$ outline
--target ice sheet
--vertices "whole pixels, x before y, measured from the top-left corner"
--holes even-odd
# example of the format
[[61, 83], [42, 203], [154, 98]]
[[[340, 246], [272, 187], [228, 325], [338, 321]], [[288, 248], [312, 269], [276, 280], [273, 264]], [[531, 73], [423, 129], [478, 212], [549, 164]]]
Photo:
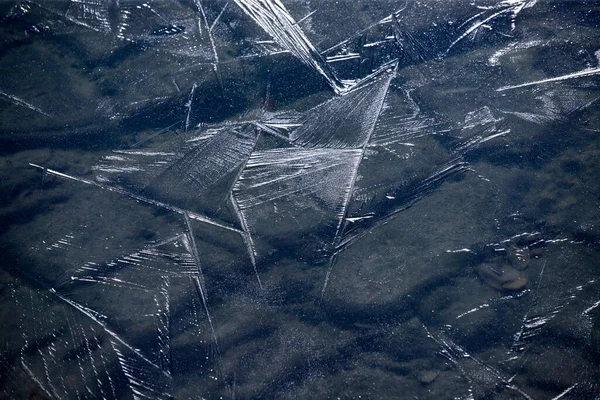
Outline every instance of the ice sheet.
[[155, 0], [146, 2], [81, 0], [11, 1], [0, 2], [0, 177], [0, 311], [0, 397], [40, 399], [384, 398], [521, 399], [596, 399], [600, 393], [600, 258], [599, 115], [600, 9], [590, 1], [516, 0], [440, 1]]

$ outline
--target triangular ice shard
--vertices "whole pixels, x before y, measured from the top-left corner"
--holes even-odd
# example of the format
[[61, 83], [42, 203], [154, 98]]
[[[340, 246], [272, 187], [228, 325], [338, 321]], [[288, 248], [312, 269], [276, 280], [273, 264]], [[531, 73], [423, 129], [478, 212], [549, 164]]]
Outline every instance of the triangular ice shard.
[[[265, 256], [270, 248], [280, 250], [288, 246], [302, 258], [316, 259], [326, 256], [331, 246], [336, 229], [344, 213], [344, 208], [352, 186], [354, 173], [361, 159], [361, 150], [318, 149], [312, 150], [292, 148], [254, 153], [250, 158], [239, 180], [234, 187], [234, 196], [254, 243], [257, 256]], [[301, 236], [303, 245], [295, 244]]]
[[372, 83], [355, 89], [343, 96], [335, 98], [324, 104], [316, 107], [306, 113], [303, 121], [303, 126], [291, 133], [291, 140], [296, 144], [305, 147], [352, 148], [362, 148], [368, 140], [379, 114], [393, 75], [387, 74]]
[[[410, 91], [402, 90], [393, 84], [388, 92], [366, 149], [367, 155], [363, 160], [357, 172], [361, 179], [356, 184], [350, 198], [339, 246], [344, 246], [357, 235], [373, 228], [428, 194], [456, 173], [465, 171], [467, 167], [461, 156], [462, 152], [450, 150], [439, 140], [439, 136], [450, 131], [453, 126], [441, 118], [436, 118], [430, 113], [422, 110], [421, 105], [412, 99]], [[457, 146], [471, 143], [471, 139], [496, 121], [490, 110], [482, 108], [468, 115], [465, 126], [470, 126], [471, 130], [464, 129], [465, 138], [460, 141]], [[473, 139], [473, 145], [479, 143]]]
[[144, 150], [120, 151], [106, 157], [94, 168], [97, 172], [97, 180], [107, 185], [120, 187], [153, 200], [186, 210], [214, 215], [225, 199], [236, 177], [236, 172], [245, 162], [255, 146], [257, 135], [254, 128], [250, 124], [239, 127], [228, 127], [211, 134], [190, 136], [183, 142], [179, 138], [166, 146]]

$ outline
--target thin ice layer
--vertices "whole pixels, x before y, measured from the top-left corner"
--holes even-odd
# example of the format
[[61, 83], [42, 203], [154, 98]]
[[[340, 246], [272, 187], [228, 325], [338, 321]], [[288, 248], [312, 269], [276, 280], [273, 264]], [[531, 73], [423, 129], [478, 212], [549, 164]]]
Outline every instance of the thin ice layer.
[[[359, 115], [371, 105], [366, 99], [347, 115], [356, 124], [347, 123], [338, 116], [356, 104], [334, 110], [333, 104], [343, 104], [346, 96], [368, 95], [373, 86], [364, 86], [305, 114], [304, 127], [291, 126], [286, 123], [254, 122], [265, 134], [260, 136], [278, 140], [265, 141], [255, 147], [255, 153], [334, 150], [352, 159], [352, 149], [363, 147], [360, 165], [324, 156], [319, 160], [291, 159], [271, 167], [274, 161], [266, 157], [263, 166], [254, 165], [243, 170], [247, 182], [236, 185], [236, 189], [250, 182], [263, 184], [231, 194], [231, 187], [242, 172], [244, 161], [216, 181], [202, 177], [202, 182], [208, 182], [208, 187], [202, 189], [198, 199], [222, 199], [224, 194], [243, 220], [244, 229], [253, 235], [242, 235], [246, 242], [229, 241], [232, 257], [224, 257], [225, 248], [218, 239], [223, 229], [213, 223], [204, 230], [195, 227], [194, 216], [179, 203], [181, 192], [168, 193], [170, 184], [184, 192], [176, 172], [164, 179], [153, 194], [143, 191], [165, 171], [180, 162], [178, 170], [182, 176], [206, 160], [186, 156], [220, 136], [217, 130], [175, 145], [116, 152], [107, 157], [96, 172], [106, 178], [104, 188], [114, 185], [128, 189], [113, 193], [138, 195], [130, 196], [142, 201], [152, 196], [162, 196], [160, 206], [178, 212], [173, 217], [184, 217], [190, 233], [194, 225], [195, 244], [178, 242], [183, 257], [176, 266], [167, 259], [159, 271], [148, 271], [129, 261], [141, 261], [144, 250], [120, 257], [113, 262], [86, 263], [70, 275], [76, 278], [58, 288], [78, 302], [61, 302], [73, 312], [92, 321], [101, 313], [109, 325], [126, 319], [97, 302], [113, 293], [126, 293], [118, 298], [133, 299], [136, 293], [148, 294], [139, 306], [132, 301], [126, 307], [132, 314], [126, 327], [148, 341], [146, 346], [127, 346], [96, 324], [95, 332], [78, 336], [71, 357], [62, 358], [54, 337], [60, 318], [43, 320], [40, 328], [25, 320], [21, 329], [30, 333], [33, 325], [37, 331], [27, 336], [30, 343], [25, 347], [27, 366], [36, 380], [48, 387], [45, 380], [50, 372], [53, 382], [64, 375], [66, 384], [71, 383], [68, 368], [79, 368], [80, 360], [86, 373], [85, 385], [79, 381], [72, 387], [82, 388], [78, 393], [62, 392], [56, 398], [83, 397], [92, 392], [103, 398], [172, 396], [173, 398], [220, 397], [207, 388], [218, 379], [223, 381], [218, 371], [224, 365], [230, 375], [231, 390], [224, 398], [375, 397], [400, 387], [409, 397], [443, 396], [477, 398], [508, 395], [506, 383], [513, 375], [498, 367], [494, 360], [494, 349], [499, 353], [510, 351], [513, 335], [522, 331], [522, 340], [514, 343], [520, 349], [522, 344], [532, 358], [558, 343], [574, 343], [563, 339], [582, 325], [558, 325], [559, 319], [570, 312], [572, 291], [557, 290], [574, 281], [573, 266], [595, 265], [569, 257], [560, 269], [566, 274], [543, 287], [554, 291], [537, 296], [529, 289], [535, 288], [533, 266], [529, 267], [530, 285], [520, 297], [493, 297], [487, 295], [465, 308], [466, 301], [479, 293], [474, 288], [494, 290], [470, 273], [468, 262], [460, 265], [465, 269], [454, 271], [444, 264], [442, 255], [433, 253], [447, 242], [455, 243], [459, 252], [479, 251], [464, 238], [477, 235], [484, 236], [487, 230], [506, 230], [506, 219], [568, 232], [546, 212], [558, 206], [551, 188], [553, 182], [566, 188], [586, 186], [588, 198], [595, 199], [593, 185], [585, 185], [574, 179], [564, 179], [563, 170], [587, 171], [581, 167], [588, 155], [567, 140], [555, 145], [546, 141], [548, 135], [539, 135], [531, 129], [542, 129], [522, 121], [545, 122], [541, 116], [553, 121], [567, 114], [571, 107], [543, 101], [543, 107], [531, 111], [533, 92], [546, 97], [544, 90], [583, 83], [589, 85], [584, 89], [591, 94], [596, 88], [588, 84], [596, 76], [539, 83], [524, 89], [495, 92], [496, 88], [523, 82], [535, 82], [540, 76], [528, 76], [521, 67], [515, 75], [508, 68], [499, 73], [485, 66], [482, 58], [496, 44], [486, 39], [521, 40], [521, 36], [538, 29], [538, 21], [549, 34], [553, 25], [544, 19], [544, 7], [514, 38], [503, 39], [494, 20], [479, 23], [504, 7], [526, 3], [520, 1], [485, 1], [490, 6], [480, 17], [465, 22], [465, 25], [452, 29], [463, 21], [468, 7], [457, 7], [459, 3], [437, 4], [445, 19], [432, 21], [428, 4], [418, 3], [421, 22], [416, 29], [411, 22], [397, 15], [401, 26], [394, 33], [389, 22], [381, 30], [389, 28], [388, 37], [368, 34], [354, 41], [364, 52], [350, 48], [328, 59], [331, 66], [359, 62], [363, 72], [379, 64], [369, 52], [378, 48], [378, 57], [395, 56], [390, 47], [400, 47], [409, 63], [423, 63], [437, 52], [429, 46], [433, 41], [444, 47], [470, 27], [470, 21], [479, 25], [453, 47], [453, 57], [427, 64], [427, 71], [399, 70], [398, 88], [412, 94], [425, 111], [398, 113], [398, 109], [383, 105], [383, 113]], [[99, 71], [106, 71], [104, 64], [92, 71], [108, 94], [103, 110], [110, 110], [111, 121], [122, 122], [123, 114], [113, 103], [128, 104], [133, 100], [150, 100], [142, 92], [112, 94], [113, 85], [120, 91], [125, 82], [138, 82], [141, 86], [155, 86], [148, 81], [149, 75], [160, 76], [165, 88], [157, 84], [155, 98], [172, 96], [166, 88], [184, 88], [177, 100], [203, 99], [202, 82], [215, 72], [211, 67], [219, 61], [211, 54], [211, 44], [221, 45], [221, 72], [226, 82], [234, 82], [245, 90], [250, 78], [229, 68], [225, 53], [239, 55], [237, 40], [242, 40], [254, 24], [242, 13], [229, 13], [236, 3], [201, 1], [180, 3], [180, 7], [192, 7], [197, 29], [191, 29], [188, 18], [183, 22], [161, 11], [177, 5], [159, 0], [128, 8], [136, 13], [139, 30], [124, 29], [127, 38], [144, 47], [142, 54], [150, 54], [145, 47], [161, 44], [159, 58], [167, 63], [157, 69], [150, 58], [138, 58], [137, 46], [125, 49], [126, 64], [119, 64], [121, 59], [106, 55], [115, 74], [127, 70], [136, 80], [108, 80]], [[92, 229], [93, 245], [114, 244], [140, 222], [129, 217], [131, 208], [97, 202], [98, 197], [75, 196], [51, 176], [66, 177], [46, 168], [42, 194], [37, 196], [38, 180], [18, 181], [6, 176], [14, 187], [30, 188], [19, 200], [41, 213], [33, 223], [24, 222], [23, 227], [40, 233], [45, 242], [18, 241], [17, 234], [12, 246], [30, 254], [35, 247], [42, 256], [51, 254], [47, 267], [37, 261], [26, 266], [27, 258], [19, 259], [19, 270], [55, 269], [54, 262], [60, 255], [78, 261], [97, 261], [96, 257], [87, 259], [84, 251], [75, 252], [72, 227], [76, 213], [85, 224], [94, 215], [103, 215], [113, 232]], [[337, 287], [346, 288], [334, 302], [314, 319], [304, 317], [314, 311], [300, 302], [311, 303], [315, 294], [307, 289], [299, 302], [296, 288], [316, 285], [322, 269], [306, 262], [306, 256], [327, 250], [333, 239], [335, 215], [345, 213], [344, 228], [363, 224], [362, 236], [353, 235], [361, 230], [344, 230], [339, 246], [355, 238], [360, 240], [361, 248], [338, 260], [340, 273], [331, 276]], [[534, 363], [526, 374], [520, 370], [522, 387], [528, 392], [535, 380], [547, 375], [547, 384], [539, 387], [549, 387], [547, 398], [588, 398], [577, 394], [582, 384], [560, 381]], [[303, 84], [294, 73], [276, 74], [282, 63], [271, 63], [269, 58], [255, 59], [259, 69], [269, 71], [269, 80], [275, 85], [275, 79], [294, 93], [299, 103], [286, 103], [286, 108], [311, 102], [320, 95], [294, 92]], [[343, 19], [327, 10], [330, 3], [323, 2], [314, 26], [310, 20], [301, 26], [311, 29], [311, 37], [327, 40], [329, 35], [345, 31]], [[527, 164], [527, 157], [512, 157], [511, 153], [494, 153], [505, 148], [508, 150], [527, 147], [499, 127], [498, 109], [506, 110], [502, 123], [517, 121], [509, 128], [541, 146], [531, 152], [531, 157], [542, 162], [534, 166]], [[422, 330], [390, 331], [390, 324], [402, 325], [410, 316], [431, 326], [436, 338], [448, 342], [429, 353], [411, 343], [434, 342], [425, 338]], [[255, 283], [252, 269], [239, 260], [245, 246], [256, 247], [261, 255], [273, 255], [274, 262], [257, 266], [268, 284], [261, 291]], [[112, 348], [112, 363], [127, 373], [114, 390], [103, 375], [101, 359], [89, 351], [103, 343], [108, 352]], [[544, 215], [524, 210], [518, 200], [503, 209], [497, 206], [503, 194], [510, 191], [514, 198], [534, 195]], [[192, 128], [195, 124], [192, 102], [186, 104], [186, 113], [165, 101], [164, 107], [152, 109], [160, 116], [175, 110], [181, 127]], [[582, 246], [593, 247], [597, 241], [593, 220], [577, 215], [577, 240], [586, 241]], [[521, 179], [518, 186], [502, 179], [513, 171], [533, 170], [536, 175], [551, 175], [542, 191], [531, 179]], [[555, 174], [538, 165], [553, 162], [555, 146], [579, 152], [575, 163], [562, 160]], [[441, 186], [455, 171], [464, 171], [468, 166], [459, 158], [465, 152], [477, 148], [482, 150], [470, 157], [471, 168], [477, 171], [462, 179]], [[63, 235], [49, 235], [44, 230], [43, 213], [52, 213], [60, 220], [55, 229], [64, 231]], [[515, 55], [515, 66], [524, 67], [529, 62], [549, 65], [534, 54]], [[561, 207], [576, 209], [581, 198], [564, 190]], [[176, 50], [170, 43], [198, 41], [199, 53]], [[89, 308], [77, 308], [85, 290], [99, 294]], [[198, 63], [209, 63], [205, 71], [194, 70], [191, 82], [179, 74]], [[272, 149], [291, 146], [288, 134], [306, 131], [294, 144], [306, 149]], [[349, 7], [348, 19], [360, 27], [366, 18]], [[483, 37], [485, 50], [470, 52], [469, 40]], [[523, 301], [541, 301], [526, 313], [514, 314]], [[212, 329], [206, 299], [215, 299], [215, 329]], [[415, 205], [392, 229], [392, 217], [409, 205]], [[414, 203], [433, 190], [439, 194], [436, 202]], [[152, 232], [135, 233], [122, 247], [131, 248], [131, 241], [149, 237]], [[563, 32], [576, 42], [580, 36], [575, 23]], [[34, 93], [15, 91], [19, 98], [39, 104]], [[588, 297], [584, 308], [594, 313], [599, 296]], [[463, 391], [459, 382], [461, 372], [474, 388], [472, 392]], [[571, 117], [561, 133], [565, 136], [581, 121]], [[316, 173], [313, 180], [309, 171], [339, 163], [334, 171]], [[477, 340], [461, 340], [461, 328], [474, 327], [472, 338]], [[125, 142], [131, 138], [129, 129], [110, 131]], [[484, 315], [497, 304], [512, 304], [491, 317]], [[457, 368], [449, 368], [435, 350], [447, 351], [452, 357], [446, 359]], [[510, 340], [501, 342], [495, 333], [502, 327], [509, 332]], [[210, 333], [216, 330], [227, 345], [219, 348]], [[319, 118], [339, 118], [324, 129], [317, 122]], [[46, 165], [36, 154], [26, 153], [27, 161]], [[79, 159], [66, 152], [63, 164], [74, 165]], [[195, 59], [177, 58], [172, 64], [167, 59], [175, 54], [195, 55]], [[150, 225], [161, 211], [142, 214]], [[281, 107], [281, 103], [271, 102], [265, 94], [265, 109]], [[411, 254], [407, 239], [414, 238], [416, 252], [422, 256]], [[468, 290], [452, 286], [456, 281], [469, 281]], [[62, 122], [62, 116], [40, 102], [40, 110], [48, 110]], [[205, 281], [195, 268], [201, 259], [204, 265]], [[413, 347], [414, 358], [404, 357], [403, 347]], [[387, 381], [385, 385], [361, 386], [364, 381]], [[5, 99], [26, 107], [27, 114], [36, 110], [5, 95]], [[509, 314], [522, 323], [514, 327], [507, 324]], [[467, 219], [461, 211], [467, 208], [479, 218]], [[55, 169], [78, 174], [53, 160]], [[546, 365], [565, 359], [554, 356], [544, 358]], [[228, 37], [224, 27], [243, 27]], [[578, 349], [591, 350], [582, 335]], [[372, 269], [349, 269], [353, 264], [363, 263]], [[134, 312], [146, 306], [150, 310], [142, 318]], [[394, 296], [401, 284], [409, 296]], [[36, 317], [53, 306], [36, 307]], [[497, 16], [505, 21], [515, 12], [508, 11]], [[298, 255], [301, 262], [277, 262]], [[287, 7], [299, 7], [298, 2], [281, 0]], [[429, 104], [421, 100], [429, 94], [437, 99]], [[566, 101], [577, 97], [579, 90], [564, 96]], [[78, 210], [68, 215], [64, 210], [82, 204]], [[424, 378], [420, 369], [431, 369], [433, 373]], [[55, 361], [63, 362], [64, 370], [55, 369]], [[412, 267], [416, 278], [411, 280], [407, 271]], [[225, 232], [238, 239], [238, 230]], [[544, 275], [544, 284], [557, 270]], [[281, 283], [274, 291], [272, 283], [278, 278]], [[582, 67], [566, 68], [564, 71], [580, 71]], [[369, 124], [378, 119], [371, 135]], [[580, 362], [581, 371], [592, 363]], [[481, 197], [481, 204], [466, 201]], [[150, 14], [158, 18], [146, 25]], [[225, 349], [223, 359], [213, 357]], [[500, 143], [490, 140], [504, 134]], [[371, 10], [381, 4], [375, 2], [368, 5]], [[154, 327], [138, 320], [152, 320]], [[93, 246], [81, 242], [87, 252]], [[135, 67], [142, 64], [148, 67], [143, 71]], [[77, 335], [82, 329], [66, 330]], [[32, 315], [27, 306], [22, 315]], [[590, 130], [596, 128], [593, 122], [586, 126]], [[445, 315], [444, 310], [461, 309]], [[552, 329], [564, 327], [557, 335]], [[355, 201], [348, 206], [350, 193]], [[389, 294], [378, 298], [377, 291]], [[561, 72], [541, 76], [560, 76]], [[151, 366], [136, 351], [152, 362]], [[461, 195], [451, 196], [448, 189]], [[226, 153], [230, 148], [214, 150]], [[485, 323], [475, 324], [478, 317]]]

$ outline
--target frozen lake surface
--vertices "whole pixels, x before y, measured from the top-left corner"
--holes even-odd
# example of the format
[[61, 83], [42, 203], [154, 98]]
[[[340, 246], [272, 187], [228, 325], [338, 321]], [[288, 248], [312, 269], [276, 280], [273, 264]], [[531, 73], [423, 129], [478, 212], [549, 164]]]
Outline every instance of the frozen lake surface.
[[598, 399], [600, 390], [600, 2], [589, 0], [419, 0], [147, 0], [2, 0], [0, 10], [0, 398], [23, 399]]

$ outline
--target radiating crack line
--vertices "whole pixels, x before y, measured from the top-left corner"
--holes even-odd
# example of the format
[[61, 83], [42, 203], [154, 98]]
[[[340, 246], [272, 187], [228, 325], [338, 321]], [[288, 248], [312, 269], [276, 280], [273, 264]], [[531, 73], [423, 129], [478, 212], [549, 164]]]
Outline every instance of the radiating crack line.
[[222, 223], [205, 216], [186, 210], [136, 194], [126, 190], [101, 184], [91, 180], [67, 174], [54, 170], [46, 168], [37, 164], [29, 163], [30, 166], [43, 170], [45, 174], [48, 174], [86, 184], [98, 187], [102, 189], [124, 195], [137, 200], [163, 208], [164, 208], [182, 215], [187, 214], [189, 218], [203, 222], [220, 228], [238, 233], [243, 232], [236, 228]]

